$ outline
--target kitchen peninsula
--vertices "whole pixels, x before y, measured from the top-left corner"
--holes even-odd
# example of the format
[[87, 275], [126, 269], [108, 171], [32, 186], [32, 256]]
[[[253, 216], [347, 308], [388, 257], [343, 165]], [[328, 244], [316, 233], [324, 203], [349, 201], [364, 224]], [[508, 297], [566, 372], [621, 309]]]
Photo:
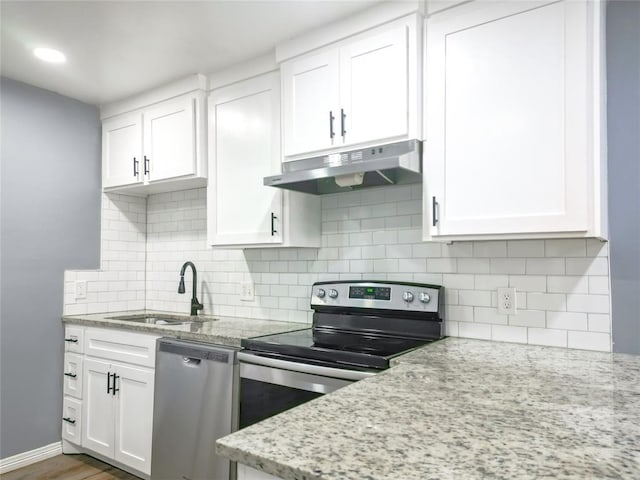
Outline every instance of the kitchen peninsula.
[[508, 479], [581, 479], [596, 478], [635, 479], [640, 478], [640, 357], [635, 356], [453, 338], [447, 338], [401, 357], [391, 369], [220, 439], [217, 444], [217, 453], [286, 480], [373, 480], [480, 479], [485, 478]]

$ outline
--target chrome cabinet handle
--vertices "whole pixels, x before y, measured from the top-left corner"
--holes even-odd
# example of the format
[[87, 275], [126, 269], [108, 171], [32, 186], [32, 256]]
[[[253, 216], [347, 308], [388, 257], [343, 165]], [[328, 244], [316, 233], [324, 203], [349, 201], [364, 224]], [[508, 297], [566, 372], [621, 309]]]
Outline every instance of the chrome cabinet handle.
[[114, 373], [113, 376], [113, 383], [112, 392], [115, 397], [116, 391], [117, 393], [120, 389], [116, 387], [116, 382], [119, 377], [120, 379], [120, 376], [119, 376]]
[[272, 211], [271, 216], [271, 236], [274, 236], [277, 232], [277, 230], [275, 228], [275, 221], [277, 218], [277, 217]]
[[150, 173], [150, 158], [148, 158], [145, 154], [144, 159], [144, 174], [146, 175]]
[[78, 343], [78, 339], [76, 338], [64, 338], [65, 342], [76, 343]]
[[133, 157], [133, 176], [136, 177], [138, 176], [138, 167], [139, 161], [135, 158], [137, 157]]
[[110, 382], [111, 378], [111, 374], [109, 371], [107, 374], [107, 394], [110, 394], [111, 392], [111, 387]]
[[344, 113], [344, 109], [341, 109], [341, 136], [344, 138], [346, 134], [345, 124], [346, 114]]
[[75, 424], [76, 422], [76, 420], [69, 417], [63, 417], [63, 421], [64, 421], [71, 424]]
[[64, 375], [72, 378], [76, 378], [77, 376], [77, 374], [65, 372]]

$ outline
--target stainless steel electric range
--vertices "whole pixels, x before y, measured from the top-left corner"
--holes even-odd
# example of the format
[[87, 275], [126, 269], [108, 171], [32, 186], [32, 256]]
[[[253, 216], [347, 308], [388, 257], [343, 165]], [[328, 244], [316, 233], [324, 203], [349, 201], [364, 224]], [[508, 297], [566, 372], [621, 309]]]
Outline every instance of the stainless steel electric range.
[[238, 355], [241, 382], [239, 428], [245, 427], [312, 399], [389, 368], [391, 359], [416, 348], [444, 337], [444, 288], [440, 286], [414, 283], [367, 281], [333, 281], [316, 283], [312, 286], [311, 307], [314, 311], [312, 328], [285, 333], [251, 338], [242, 341], [243, 350]]

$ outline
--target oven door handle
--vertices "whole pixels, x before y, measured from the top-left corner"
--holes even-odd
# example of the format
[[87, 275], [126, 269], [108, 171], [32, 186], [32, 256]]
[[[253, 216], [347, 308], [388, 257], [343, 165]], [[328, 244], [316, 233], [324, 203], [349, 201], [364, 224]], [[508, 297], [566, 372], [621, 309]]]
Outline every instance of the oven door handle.
[[344, 369], [320, 366], [265, 357], [243, 352], [237, 352], [237, 357], [238, 361], [268, 367], [281, 369], [321, 376], [337, 378], [355, 381], [361, 380], [368, 377], [376, 375], [376, 372], [370, 372]]

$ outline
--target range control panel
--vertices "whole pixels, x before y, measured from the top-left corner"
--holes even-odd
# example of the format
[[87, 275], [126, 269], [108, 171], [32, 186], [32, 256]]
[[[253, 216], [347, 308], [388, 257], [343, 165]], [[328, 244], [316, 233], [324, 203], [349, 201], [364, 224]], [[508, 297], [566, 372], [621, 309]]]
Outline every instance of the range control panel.
[[442, 287], [438, 286], [412, 283], [361, 281], [338, 281], [336, 282], [319, 282], [312, 285], [311, 306], [329, 306], [359, 308], [368, 308], [431, 312], [437, 313], [441, 296]]

